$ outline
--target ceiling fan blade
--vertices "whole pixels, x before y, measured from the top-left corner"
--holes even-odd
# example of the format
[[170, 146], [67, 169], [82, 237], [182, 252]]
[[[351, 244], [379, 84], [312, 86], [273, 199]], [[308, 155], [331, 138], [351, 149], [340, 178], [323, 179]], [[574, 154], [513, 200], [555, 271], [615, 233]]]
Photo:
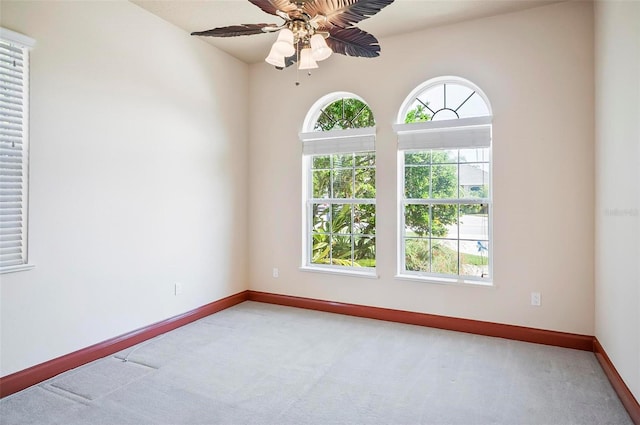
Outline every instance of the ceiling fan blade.
[[326, 16], [326, 21], [320, 25], [326, 28], [336, 27], [346, 28], [350, 27], [357, 23], [374, 15], [382, 9], [393, 2], [395, 0], [312, 0], [304, 4], [304, 11], [312, 17], [319, 15]]
[[326, 40], [327, 44], [333, 51], [333, 52], [349, 56], [362, 57], [378, 57], [381, 49], [378, 41], [373, 35], [353, 26], [352, 28], [335, 28], [329, 31], [329, 36]]
[[216, 28], [204, 31], [196, 32], [192, 32], [191, 35], [201, 36], [224, 37], [231, 37], [247, 35], [260, 34], [273, 31], [271, 30], [280, 28], [274, 24], [268, 24], [262, 23], [260, 24], [245, 24]]
[[295, 11], [298, 7], [289, 0], [249, 0], [250, 2], [258, 7], [265, 12], [273, 15], [277, 15], [276, 11], [288, 12]]

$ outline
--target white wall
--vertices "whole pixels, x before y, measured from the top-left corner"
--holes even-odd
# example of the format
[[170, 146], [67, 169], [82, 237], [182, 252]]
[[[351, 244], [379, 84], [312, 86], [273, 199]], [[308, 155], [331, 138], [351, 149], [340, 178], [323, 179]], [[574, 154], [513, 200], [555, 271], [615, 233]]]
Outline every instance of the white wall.
[[[252, 103], [250, 113], [250, 288], [254, 290], [505, 323], [592, 335], [594, 330], [594, 286], [593, 279], [594, 206], [593, 8], [591, 2], [569, 2], [382, 39], [382, 56], [376, 59], [348, 58], [336, 55], [321, 64], [311, 77], [301, 74], [302, 85], [295, 87], [295, 70], [277, 71], [263, 63], [250, 67]], [[476, 83], [489, 97], [494, 111], [494, 287], [450, 286], [394, 279], [396, 268], [396, 138], [391, 129], [401, 103], [413, 88], [432, 77], [455, 74]], [[318, 98], [333, 91], [349, 91], [363, 97], [371, 107], [377, 120], [377, 225], [378, 280], [301, 272], [301, 146], [297, 136], [307, 111]], [[537, 308], [529, 305], [531, 291], [542, 292], [542, 306]], [[272, 267], [279, 267], [280, 278], [271, 278]]]
[[595, 5], [596, 84], [596, 227], [596, 323], [595, 334], [620, 374], [636, 398], [640, 400], [640, 39], [640, 2], [598, 1]]
[[[3, 0], [0, 4], [1, 25], [36, 39], [37, 43], [31, 57], [31, 171], [29, 255], [35, 270], [1, 275], [1, 375], [5, 375], [184, 312], [246, 289], [246, 238], [247, 148], [248, 132], [242, 112], [247, 109], [249, 67], [128, 2], [15, 2]], [[184, 283], [184, 295], [173, 296], [173, 282]]]

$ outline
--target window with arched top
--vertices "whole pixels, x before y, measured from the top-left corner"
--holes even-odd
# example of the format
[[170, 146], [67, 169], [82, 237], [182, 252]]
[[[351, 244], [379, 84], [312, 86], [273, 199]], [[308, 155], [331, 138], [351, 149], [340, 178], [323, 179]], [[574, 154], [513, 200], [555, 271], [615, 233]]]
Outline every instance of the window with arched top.
[[317, 101], [308, 112], [300, 136], [303, 147], [303, 269], [309, 270], [350, 273], [361, 275], [374, 275], [376, 262], [376, 226], [375, 123], [372, 111], [363, 99], [351, 93], [338, 92], [328, 95]]
[[402, 104], [394, 128], [398, 136], [400, 220], [398, 243], [398, 275], [408, 277], [454, 282], [490, 283], [492, 266], [491, 226], [493, 213], [491, 187], [491, 129], [492, 116], [490, 104], [483, 92], [471, 82], [458, 77], [443, 77], [427, 81], [416, 88]]
[[400, 112], [400, 122], [409, 123], [450, 120], [464, 118], [491, 116], [487, 99], [479, 90], [468, 82], [449, 77], [450, 78], [432, 80], [414, 90], [406, 100]]

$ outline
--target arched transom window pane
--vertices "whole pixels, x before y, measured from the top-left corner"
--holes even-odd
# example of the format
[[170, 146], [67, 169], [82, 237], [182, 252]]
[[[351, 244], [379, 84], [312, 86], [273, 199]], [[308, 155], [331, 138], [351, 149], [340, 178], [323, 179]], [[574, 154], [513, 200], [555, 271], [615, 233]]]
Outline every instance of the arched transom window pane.
[[444, 120], [485, 116], [491, 115], [488, 106], [480, 94], [472, 88], [458, 83], [440, 83], [432, 86], [427, 87], [415, 96], [407, 109], [404, 119], [404, 123]]
[[329, 104], [325, 107], [321, 109], [320, 114], [314, 126], [314, 131], [326, 131], [347, 129], [373, 127], [375, 123], [372, 111], [367, 104], [360, 100], [355, 98], [341, 98]]

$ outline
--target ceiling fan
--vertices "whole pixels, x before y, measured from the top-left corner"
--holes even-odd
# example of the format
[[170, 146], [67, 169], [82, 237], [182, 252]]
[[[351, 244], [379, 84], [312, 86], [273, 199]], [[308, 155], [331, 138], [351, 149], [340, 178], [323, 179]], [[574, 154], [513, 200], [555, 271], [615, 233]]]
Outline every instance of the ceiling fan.
[[318, 68], [317, 62], [328, 58], [333, 52], [353, 57], [377, 57], [380, 53], [379, 41], [372, 35], [354, 26], [357, 23], [374, 15], [395, 0], [248, 0], [265, 12], [280, 17], [285, 21], [282, 25], [262, 23], [258, 24], [243, 24], [190, 33], [196, 36], [229, 37], [278, 32], [278, 37], [265, 61], [279, 69], [286, 68], [297, 62], [299, 70]]

